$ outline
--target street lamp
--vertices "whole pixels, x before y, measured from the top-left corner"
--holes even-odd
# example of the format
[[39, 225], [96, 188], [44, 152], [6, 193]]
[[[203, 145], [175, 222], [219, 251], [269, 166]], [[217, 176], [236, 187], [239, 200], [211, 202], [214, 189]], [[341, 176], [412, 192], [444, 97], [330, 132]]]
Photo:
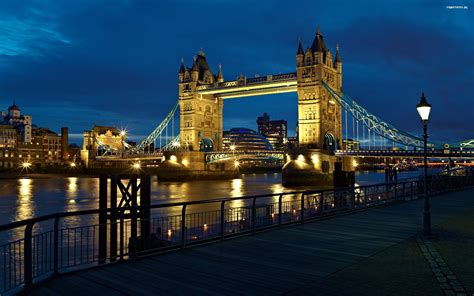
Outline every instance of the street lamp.
[[427, 101], [423, 92], [422, 94], [420, 102], [417, 106], [417, 110], [419, 114], [423, 124], [423, 129], [424, 135], [423, 133], [424, 145], [424, 196], [425, 200], [424, 207], [424, 232], [425, 236], [431, 236], [430, 206], [429, 198], [427, 192], [427, 137], [428, 139], [427, 130], [427, 125], [431, 109], [431, 105]]

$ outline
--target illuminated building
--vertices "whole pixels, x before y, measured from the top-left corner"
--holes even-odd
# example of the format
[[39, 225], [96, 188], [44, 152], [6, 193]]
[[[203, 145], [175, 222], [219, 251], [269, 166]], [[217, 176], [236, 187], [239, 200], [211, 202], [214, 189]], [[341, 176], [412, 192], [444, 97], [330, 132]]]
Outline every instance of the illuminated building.
[[234, 128], [229, 131], [225, 131], [223, 137], [223, 146], [224, 150], [248, 151], [261, 150], [273, 150], [273, 148], [269, 141], [262, 135], [253, 130], [245, 128]]
[[83, 146], [81, 152], [81, 159], [87, 167], [89, 160], [98, 156], [113, 155], [119, 156], [123, 154], [126, 137], [126, 133], [121, 132], [118, 128], [109, 126], [101, 126], [95, 125], [92, 129], [88, 131], [83, 131], [84, 139]]
[[[64, 146], [67, 148], [67, 130], [60, 136], [56, 133], [46, 128], [38, 127], [32, 124], [32, 116], [28, 115], [22, 115], [19, 107], [15, 103], [8, 108], [8, 111], [1, 113], [2, 124], [0, 126], [0, 168], [7, 169], [17, 168], [20, 163], [29, 162], [33, 167], [56, 166], [63, 163]], [[66, 137], [64, 140], [62, 136]]]
[[299, 43], [296, 58], [297, 62], [298, 98], [298, 141], [300, 146], [306, 146], [310, 148], [326, 149], [331, 151], [336, 149], [341, 146], [342, 132], [342, 107], [334, 101], [321, 82], [325, 81], [331, 88], [340, 94], [342, 86], [342, 60], [337, 46], [334, 60], [331, 51], [327, 47], [322, 34], [318, 28], [316, 35], [311, 46], [304, 50], [300, 41]]
[[360, 145], [359, 141], [352, 139], [343, 139], [342, 142], [342, 150], [350, 150], [355, 151], [360, 149]]
[[191, 69], [186, 67], [182, 63], [179, 70], [179, 91], [180, 113], [180, 142], [188, 146], [190, 150], [199, 150], [204, 151], [221, 150], [222, 136], [222, 128], [223, 99], [211, 95], [201, 95], [194, 92], [199, 85], [207, 85], [217, 83], [222, 83], [224, 80], [221, 67], [219, 67], [217, 76], [212, 73], [205, 56], [204, 52], [200, 50], [196, 59], [195, 58]]
[[267, 138], [269, 142], [270, 142], [274, 149], [281, 150], [286, 148], [287, 140], [287, 120], [270, 120], [270, 116], [265, 112], [263, 115], [257, 118], [258, 132]]
[[7, 111], [2, 111], [1, 117], [3, 124], [11, 126], [15, 128], [21, 135], [20, 142], [27, 143], [31, 142], [32, 138], [32, 116], [28, 115], [22, 115], [19, 107], [15, 103], [9, 107]]

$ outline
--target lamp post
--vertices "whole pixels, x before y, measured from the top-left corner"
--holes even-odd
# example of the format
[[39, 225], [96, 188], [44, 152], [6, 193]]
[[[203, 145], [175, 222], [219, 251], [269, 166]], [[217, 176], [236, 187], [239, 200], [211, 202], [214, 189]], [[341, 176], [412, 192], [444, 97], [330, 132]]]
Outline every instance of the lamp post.
[[431, 234], [430, 206], [429, 198], [427, 192], [427, 140], [428, 136], [427, 131], [427, 125], [431, 109], [431, 105], [427, 101], [423, 92], [422, 94], [420, 102], [417, 106], [417, 110], [419, 114], [423, 124], [423, 129], [424, 135], [423, 133], [424, 145], [424, 183], [424, 199], [425, 199], [423, 216], [424, 226], [424, 232], [425, 236], [430, 236]]

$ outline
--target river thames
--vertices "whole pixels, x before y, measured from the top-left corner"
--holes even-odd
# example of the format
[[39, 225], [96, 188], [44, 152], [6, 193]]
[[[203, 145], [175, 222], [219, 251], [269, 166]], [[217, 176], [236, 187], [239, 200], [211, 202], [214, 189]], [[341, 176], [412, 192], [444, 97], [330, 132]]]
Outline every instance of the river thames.
[[[97, 178], [69, 177], [62, 178], [34, 179], [25, 178], [4, 180], [0, 181], [0, 225], [16, 221], [58, 212], [73, 211], [98, 208], [99, 182]], [[183, 182], [160, 182], [152, 178], [152, 203], [188, 201], [216, 198], [233, 197], [285, 192], [311, 188], [286, 188], [281, 185], [281, 173], [269, 173], [265, 174], [243, 174], [240, 179], [224, 180], [215, 180]], [[356, 183], [361, 186], [384, 182], [384, 172], [357, 172], [356, 177]], [[400, 172], [399, 179], [414, 177], [419, 175], [418, 171]]]

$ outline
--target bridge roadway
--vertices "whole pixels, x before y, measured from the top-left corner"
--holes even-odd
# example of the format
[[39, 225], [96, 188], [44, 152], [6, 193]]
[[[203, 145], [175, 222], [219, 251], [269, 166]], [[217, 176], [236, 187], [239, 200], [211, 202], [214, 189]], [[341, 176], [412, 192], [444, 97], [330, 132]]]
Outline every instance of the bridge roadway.
[[[372, 150], [336, 150], [335, 153], [336, 156], [344, 156], [367, 157], [382, 157], [419, 158], [423, 158], [424, 154], [423, 150], [385, 150], [376, 149]], [[464, 159], [474, 159], [474, 150], [460, 151], [462, 150], [428, 150], [427, 156], [430, 158], [451, 158], [455, 159], [459, 158]]]
[[[317, 294], [313, 284], [333, 273], [365, 260], [369, 257], [417, 234], [421, 230], [423, 200], [415, 200], [379, 208], [373, 208], [365, 211], [267, 231], [214, 243], [192, 247], [184, 250], [161, 254], [136, 260], [117, 263], [63, 275], [41, 284], [28, 293], [32, 295], [169, 295], [182, 294], [196, 295], [263, 294]], [[432, 197], [432, 220], [435, 225], [468, 209], [474, 209], [474, 188]], [[391, 280], [397, 281], [403, 285], [403, 279], [415, 285], [419, 278], [409, 278], [400, 272], [400, 276]], [[342, 294], [350, 294], [349, 290]], [[366, 289], [371, 289], [368, 283]]]

